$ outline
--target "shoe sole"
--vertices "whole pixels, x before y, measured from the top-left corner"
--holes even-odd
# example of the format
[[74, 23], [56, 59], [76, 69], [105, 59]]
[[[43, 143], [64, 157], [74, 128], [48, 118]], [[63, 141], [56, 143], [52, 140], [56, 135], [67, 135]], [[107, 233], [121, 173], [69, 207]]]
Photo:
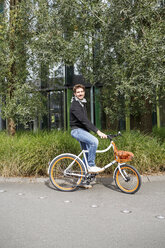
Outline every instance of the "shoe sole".
[[78, 187], [88, 189], [92, 188], [92, 185], [81, 185]]
[[96, 174], [100, 173], [104, 171], [104, 169], [101, 170], [96, 172], [90, 171], [87, 172], [91, 174]]

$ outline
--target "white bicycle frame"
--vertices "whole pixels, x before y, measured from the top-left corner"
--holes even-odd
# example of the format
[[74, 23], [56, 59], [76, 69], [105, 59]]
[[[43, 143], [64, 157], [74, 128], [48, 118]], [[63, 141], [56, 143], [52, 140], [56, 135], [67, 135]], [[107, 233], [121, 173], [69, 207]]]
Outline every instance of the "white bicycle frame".
[[[68, 175], [67, 174], [69, 170], [73, 165], [76, 160], [80, 160], [84, 167], [85, 171], [85, 175], [82, 176], [85, 177], [88, 172], [88, 169], [89, 167], [86, 155], [87, 152], [88, 154], [88, 150], [82, 150], [79, 155], [77, 155], [71, 164], [65, 169], [64, 174], [64, 175]], [[113, 160], [113, 161], [106, 165], [102, 168], [101, 172], [105, 171], [105, 170], [113, 165], [113, 164], [118, 163], [118, 164], [113, 174], [113, 178], [114, 176], [116, 171], [118, 168], [121, 174], [125, 181], [126, 180], [127, 180], [120, 167], [120, 166], [126, 164], [124, 163], [120, 163], [115, 160]], [[97, 150], [96, 153], [104, 153], [111, 149], [112, 147], [114, 151], [114, 147], [112, 141], [111, 141], [109, 146], [106, 149], [102, 150]], [[71, 173], [68, 174], [75, 176], [81, 176], [83, 175], [79, 175], [75, 173], [75, 174], [71, 172]], [[83, 156], [85, 160], [86, 166], [84, 163], [81, 158], [80, 158], [83, 153]], [[72, 154], [67, 154], [70, 155], [74, 155]]]

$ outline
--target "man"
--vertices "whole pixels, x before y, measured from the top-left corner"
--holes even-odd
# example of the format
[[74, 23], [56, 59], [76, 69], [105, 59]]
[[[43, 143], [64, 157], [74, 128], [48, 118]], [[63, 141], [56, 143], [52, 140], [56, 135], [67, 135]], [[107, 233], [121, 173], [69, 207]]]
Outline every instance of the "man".
[[72, 137], [73, 137], [80, 142], [81, 148], [85, 150], [88, 150], [87, 158], [89, 166], [90, 166], [88, 170], [91, 173], [96, 173], [101, 172], [102, 168], [96, 166], [95, 163], [96, 152], [98, 145], [98, 140], [96, 137], [89, 133], [89, 131], [92, 131], [96, 133], [102, 138], [107, 138], [107, 135], [103, 133], [89, 121], [87, 117], [87, 113], [85, 103], [86, 103], [85, 94], [85, 88], [82, 84], [78, 84], [73, 87], [74, 96], [72, 100], [70, 111], [70, 121], [71, 133]]

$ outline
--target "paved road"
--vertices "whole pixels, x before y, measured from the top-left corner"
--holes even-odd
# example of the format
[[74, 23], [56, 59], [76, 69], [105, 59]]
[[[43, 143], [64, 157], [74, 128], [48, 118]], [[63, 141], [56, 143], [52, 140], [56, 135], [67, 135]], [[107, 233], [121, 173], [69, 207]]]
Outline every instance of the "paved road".
[[[50, 184], [46, 183], [22, 183], [0, 182], [0, 248], [112, 248], [165, 248], [165, 219], [162, 219], [165, 214], [165, 181], [143, 183], [141, 190], [134, 195], [128, 195], [117, 191], [111, 180], [103, 183], [97, 183], [92, 189], [84, 190], [80, 190], [70, 193], [59, 192], [51, 188]], [[122, 210], [128, 210], [132, 213], [123, 213]], [[160, 214], [161, 219], [156, 218]]]

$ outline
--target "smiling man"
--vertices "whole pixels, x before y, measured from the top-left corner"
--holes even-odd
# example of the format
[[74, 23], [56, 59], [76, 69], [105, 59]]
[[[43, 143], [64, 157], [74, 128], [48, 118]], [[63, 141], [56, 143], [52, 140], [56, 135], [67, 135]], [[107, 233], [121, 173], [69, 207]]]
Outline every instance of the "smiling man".
[[[98, 145], [98, 139], [90, 133], [88, 132], [92, 131], [96, 133], [102, 138], [107, 138], [107, 135], [103, 133], [94, 125], [91, 122], [87, 117], [86, 105], [85, 92], [85, 88], [82, 84], [78, 84], [73, 87], [74, 96], [72, 100], [70, 111], [70, 121], [71, 133], [72, 137], [73, 137], [80, 142], [81, 148], [85, 150], [88, 150], [87, 157], [89, 167], [90, 166], [88, 170], [90, 173], [96, 173], [101, 172], [102, 168], [96, 166], [95, 163], [96, 152]], [[84, 159], [83, 160], [85, 163]]]

